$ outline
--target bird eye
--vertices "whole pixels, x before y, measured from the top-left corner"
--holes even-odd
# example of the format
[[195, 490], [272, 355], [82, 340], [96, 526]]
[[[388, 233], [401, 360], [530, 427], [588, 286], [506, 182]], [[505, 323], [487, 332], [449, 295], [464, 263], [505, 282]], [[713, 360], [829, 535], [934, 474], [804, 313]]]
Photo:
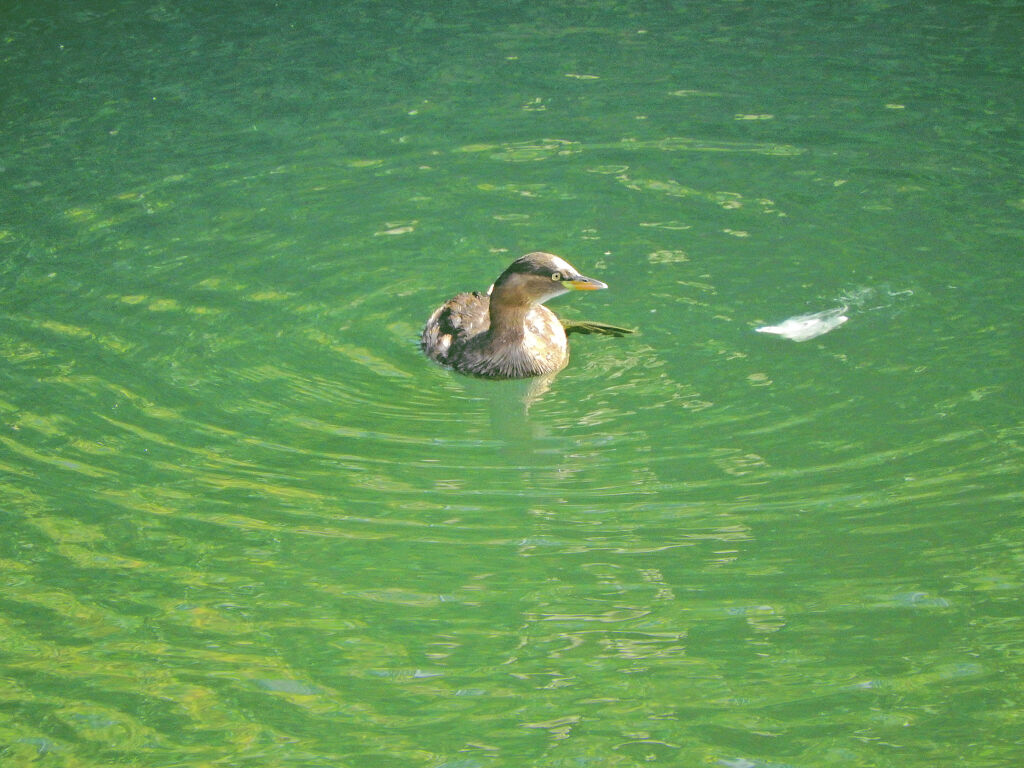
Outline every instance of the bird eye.
[[563, 278], [560, 272], [553, 272], [550, 278], [554, 281], [559, 281]]

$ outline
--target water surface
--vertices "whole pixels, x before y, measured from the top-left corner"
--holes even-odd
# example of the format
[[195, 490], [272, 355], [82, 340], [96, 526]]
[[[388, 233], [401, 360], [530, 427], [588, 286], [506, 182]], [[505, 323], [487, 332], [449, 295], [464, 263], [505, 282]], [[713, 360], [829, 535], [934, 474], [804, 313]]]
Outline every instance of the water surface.
[[[0, 52], [0, 349], [0, 755], [8, 765], [476, 766], [1009, 766], [1024, 759], [1022, 688], [1022, 248], [1020, 3], [937, 3], [926, 7], [884, 2], [482, 4], [123, 3], [22, 4], [4, 12]], [[635, 338], [574, 338], [571, 366], [546, 385], [468, 380], [429, 364], [416, 347], [420, 326], [434, 306], [458, 290], [484, 289], [512, 258], [535, 248], [556, 252], [612, 289], [553, 300], [557, 313], [640, 328]], [[849, 322], [802, 344], [754, 328], [842, 306]]]

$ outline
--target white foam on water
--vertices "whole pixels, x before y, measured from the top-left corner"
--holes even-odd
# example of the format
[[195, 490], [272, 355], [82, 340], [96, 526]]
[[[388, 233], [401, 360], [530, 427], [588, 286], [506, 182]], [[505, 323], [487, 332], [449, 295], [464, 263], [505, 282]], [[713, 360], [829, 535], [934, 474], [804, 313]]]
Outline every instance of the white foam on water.
[[846, 322], [849, 318], [844, 314], [848, 308], [844, 306], [838, 308], [807, 314], [793, 316], [775, 325], [762, 326], [755, 329], [757, 332], [775, 334], [799, 342], [810, 340], [833, 330]]
[[894, 307], [897, 303], [914, 295], [914, 291], [910, 289], [892, 290], [887, 284], [879, 287], [860, 287], [846, 291], [836, 299], [842, 306], [817, 312], [792, 316], [777, 324], [758, 327], [757, 332], [773, 334], [799, 342], [810, 340], [833, 330], [847, 322], [849, 318], [847, 314], [851, 309], [858, 313], [887, 310], [893, 313], [899, 311]]

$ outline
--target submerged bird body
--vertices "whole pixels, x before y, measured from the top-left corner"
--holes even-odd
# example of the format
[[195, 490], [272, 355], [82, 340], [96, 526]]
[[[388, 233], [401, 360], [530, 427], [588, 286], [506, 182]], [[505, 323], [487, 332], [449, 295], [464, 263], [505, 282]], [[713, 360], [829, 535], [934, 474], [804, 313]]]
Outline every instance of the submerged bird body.
[[567, 365], [569, 355], [566, 333], [558, 317], [543, 305], [544, 301], [572, 290], [596, 290], [606, 288], [604, 283], [584, 276], [560, 257], [542, 252], [534, 252], [517, 259], [500, 275], [488, 293], [461, 293], [442, 304], [429, 318], [421, 336], [421, 346], [426, 355], [437, 362], [463, 373], [490, 378], [522, 378], [557, 372]]

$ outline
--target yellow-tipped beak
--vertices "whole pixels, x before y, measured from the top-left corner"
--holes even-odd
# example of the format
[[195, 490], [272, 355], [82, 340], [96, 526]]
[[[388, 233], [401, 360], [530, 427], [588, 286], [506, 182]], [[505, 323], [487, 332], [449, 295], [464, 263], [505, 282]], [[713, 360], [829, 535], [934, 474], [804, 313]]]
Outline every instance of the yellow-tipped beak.
[[587, 277], [581, 275], [577, 275], [571, 279], [563, 279], [562, 285], [572, 290], [596, 290], [608, 288], [607, 284], [595, 279]]

